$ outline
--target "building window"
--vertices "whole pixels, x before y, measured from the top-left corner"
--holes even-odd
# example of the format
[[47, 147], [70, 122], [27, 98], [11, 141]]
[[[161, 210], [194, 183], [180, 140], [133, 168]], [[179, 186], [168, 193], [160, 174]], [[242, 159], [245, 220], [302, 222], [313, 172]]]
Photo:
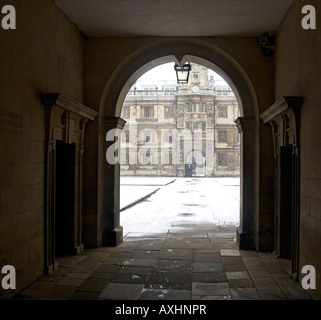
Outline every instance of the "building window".
[[173, 163], [173, 159], [171, 151], [169, 154], [165, 154], [165, 160], [164, 164], [167, 165], [172, 165]]
[[186, 110], [185, 108], [186, 113], [191, 112], [191, 106], [189, 102], [187, 102], [186, 105]]
[[171, 132], [169, 131], [165, 131], [164, 140], [166, 142], [172, 143], [173, 142], [173, 138]]
[[205, 113], [206, 111], [206, 104], [204, 103], [203, 102], [201, 112]]
[[148, 106], [144, 107], [141, 107], [141, 118], [154, 118], [154, 107], [152, 106]]
[[123, 142], [127, 142], [125, 143], [129, 142], [129, 132], [127, 131], [123, 131], [121, 137], [122, 137], [121, 141]]
[[174, 111], [173, 107], [165, 107], [164, 114], [165, 112], [165, 119], [169, 119], [174, 117]]
[[223, 130], [220, 130], [218, 133], [218, 141], [222, 143], [226, 143], [227, 141], [227, 132]]
[[218, 166], [222, 166], [226, 167], [227, 165], [227, 158], [225, 154], [218, 154]]
[[192, 131], [200, 129], [199, 128], [199, 123], [197, 122], [192, 122]]
[[125, 164], [128, 165], [129, 165], [129, 154], [130, 153], [126, 152]]
[[218, 109], [218, 117], [223, 118], [227, 118], [228, 116], [227, 107], [225, 106], [220, 106]]
[[130, 107], [123, 107], [121, 115], [121, 117], [125, 119], [129, 119], [130, 117]]
[[154, 135], [152, 130], [147, 130], [145, 129], [141, 131], [140, 136], [142, 142], [153, 142], [154, 140]]
[[206, 131], [206, 123], [204, 120], [202, 123], [202, 131]]
[[[200, 126], [202, 126], [202, 130], [204, 131], [205, 131], [206, 124], [205, 122], [200, 122], [188, 121], [190, 122], [186, 122], [185, 125], [186, 129], [188, 129], [192, 131], [200, 129]], [[203, 126], [205, 126], [204, 128], [204, 130], [203, 130]], [[203, 124], [205, 123], [205, 125]]]
[[192, 103], [192, 112], [199, 112], [199, 104], [197, 103]]

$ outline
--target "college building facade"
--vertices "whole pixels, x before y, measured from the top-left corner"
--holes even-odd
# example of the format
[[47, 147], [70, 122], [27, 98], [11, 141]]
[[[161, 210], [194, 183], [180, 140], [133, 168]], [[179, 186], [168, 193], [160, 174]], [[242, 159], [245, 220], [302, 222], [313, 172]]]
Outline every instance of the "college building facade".
[[235, 121], [239, 116], [239, 107], [233, 91], [226, 82], [222, 85], [221, 81], [215, 81], [213, 76], [209, 76], [209, 68], [193, 63], [188, 83], [179, 84], [169, 81], [157, 82], [137, 81], [128, 92], [123, 105], [121, 117], [126, 121], [121, 142], [121, 175], [156, 176], [197, 176], [201, 177], [220, 176], [240, 176], [240, 143], [239, 134]]

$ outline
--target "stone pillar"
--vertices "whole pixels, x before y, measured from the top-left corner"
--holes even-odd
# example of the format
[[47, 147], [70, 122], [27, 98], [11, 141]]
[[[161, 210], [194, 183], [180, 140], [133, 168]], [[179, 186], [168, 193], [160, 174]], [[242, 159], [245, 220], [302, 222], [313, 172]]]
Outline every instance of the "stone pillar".
[[[102, 180], [101, 187], [98, 194], [100, 198], [100, 207], [98, 220], [99, 240], [99, 244], [103, 246], [118, 246], [123, 240], [123, 229], [120, 225], [120, 166], [119, 162], [112, 164], [108, 163], [106, 157], [106, 153], [109, 147], [113, 145], [116, 141], [106, 141], [104, 144], [104, 152], [102, 152], [103, 156], [104, 156], [102, 168]], [[122, 130], [124, 128], [126, 121], [118, 117], [104, 117], [104, 123], [105, 139], [108, 132], [113, 129], [118, 129]], [[119, 149], [114, 151], [120, 154], [120, 140], [119, 142]]]
[[240, 225], [237, 231], [237, 244], [241, 250], [254, 250], [254, 238], [255, 216], [255, 166], [256, 168], [255, 159], [255, 118], [249, 118], [239, 117], [236, 121], [237, 126], [240, 133], [241, 145], [240, 155], [241, 159], [240, 178]]

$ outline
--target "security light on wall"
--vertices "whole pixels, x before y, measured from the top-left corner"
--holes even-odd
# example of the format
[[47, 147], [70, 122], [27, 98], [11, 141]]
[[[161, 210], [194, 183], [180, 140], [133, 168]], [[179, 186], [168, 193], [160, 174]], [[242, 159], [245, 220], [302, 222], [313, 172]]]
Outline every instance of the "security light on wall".
[[261, 35], [259, 38], [259, 43], [262, 48], [262, 51], [265, 56], [272, 56], [274, 51], [274, 46], [275, 40], [274, 36], [266, 35]]
[[177, 77], [177, 82], [180, 83], [188, 83], [190, 71], [191, 71], [191, 64], [189, 63], [184, 63], [183, 66], [179, 66], [179, 65], [175, 63], [174, 69], [175, 69]]

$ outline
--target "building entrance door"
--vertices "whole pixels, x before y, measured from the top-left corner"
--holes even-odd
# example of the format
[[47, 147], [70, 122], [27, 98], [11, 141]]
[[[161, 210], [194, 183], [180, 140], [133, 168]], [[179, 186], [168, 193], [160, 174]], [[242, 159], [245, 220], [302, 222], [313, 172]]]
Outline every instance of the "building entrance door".
[[74, 238], [75, 232], [75, 150], [76, 152], [75, 144], [68, 144], [61, 141], [56, 141], [56, 195], [55, 208], [56, 206], [55, 214], [55, 247], [56, 257], [57, 257], [75, 253], [75, 242]]
[[292, 241], [293, 219], [293, 177], [292, 173], [293, 169], [293, 160], [292, 162], [293, 154], [293, 146], [291, 145], [280, 147], [279, 160], [279, 190], [278, 195], [279, 199], [279, 203], [277, 215], [277, 239], [278, 256], [289, 259], [293, 258], [292, 257]]

